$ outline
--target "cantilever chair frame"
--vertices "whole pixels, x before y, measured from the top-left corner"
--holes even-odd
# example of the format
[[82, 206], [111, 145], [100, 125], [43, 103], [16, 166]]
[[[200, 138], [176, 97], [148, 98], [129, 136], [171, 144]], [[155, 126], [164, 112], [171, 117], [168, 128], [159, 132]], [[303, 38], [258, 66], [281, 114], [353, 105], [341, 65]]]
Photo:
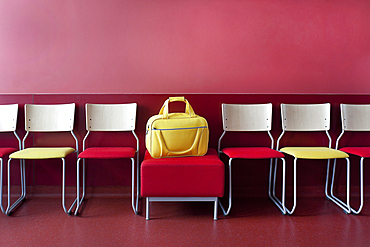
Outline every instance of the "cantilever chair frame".
[[[227, 131], [252, 132], [267, 132], [268, 135], [271, 141], [270, 149], [274, 151], [274, 140], [270, 132], [272, 124], [272, 106], [271, 102], [266, 104], [222, 104], [223, 133], [220, 137], [218, 143], [218, 151], [219, 157], [223, 152], [221, 149], [221, 142]], [[281, 158], [283, 167], [282, 176], [282, 199], [280, 200], [276, 197], [275, 192], [276, 173], [277, 165], [277, 158], [266, 157], [266, 159], [270, 159], [269, 185], [268, 192], [269, 198], [273, 201], [283, 214], [286, 214], [285, 199], [285, 177], [286, 163], [284, 158]], [[229, 165], [228, 173], [229, 177], [229, 192], [228, 190], [229, 198], [228, 197], [229, 205], [226, 211], [219, 199], [219, 204], [224, 215], [228, 215], [232, 206], [232, 162], [234, 158], [229, 158], [228, 166]], [[272, 169], [273, 159], [276, 159], [275, 168], [275, 173], [274, 182], [272, 188]], [[234, 117], [235, 121], [230, 120]], [[227, 113], [228, 108], [231, 110]], [[253, 158], [245, 158], [249, 160]]]
[[[18, 151], [19, 152], [26, 150], [25, 142], [30, 132], [41, 132], [45, 133], [50, 132], [70, 132], [75, 142], [75, 149], [72, 153], [78, 153], [78, 140], [73, 131], [75, 108], [74, 102], [69, 104], [53, 104], [51, 105], [25, 104], [25, 127], [26, 133], [22, 141], [22, 150]], [[10, 215], [12, 211], [19, 203], [23, 201], [26, 196], [25, 166], [25, 158], [12, 158], [12, 155], [16, 155], [18, 153], [16, 152], [11, 154], [8, 163], [8, 206], [5, 213], [6, 215]], [[12, 159], [21, 159], [21, 175], [23, 178], [21, 186], [22, 188], [21, 196], [11, 205], [10, 165]], [[77, 201], [76, 199], [67, 211], [65, 203], [65, 157], [59, 157], [62, 161], [62, 208], [66, 214], [70, 214]], [[61, 123], [60, 124], [61, 116], [53, 115], [43, 115], [42, 117], [34, 115], [33, 111], [37, 112], [38, 108], [45, 111], [49, 114], [55, 112], [59, 113], [58, 109], [66, 111], [68, 115], [69, 121]], [[26, 158], [29, 159], [50, 159], [43, 157], [37, 158]], [[30, 121], [35, 118], [37, 121]], [[55, 160], [55, 157], [50, 158]], [[47, 147], [42, 149], [48, 149]]]
[[[277, 141], [276, 149], [279, 150], [279, 147], [280, 142], [286, 131], [325, 131], [327, 137], [329, 142], [328, 145], [328, 151], [339, 151], [331, 148], [332, 140], [328, 131], [330, 128], [330, 103], [318, 104], [283, 104], [282, 102], [281, 107], [282, 131]], [[295, 210], [297, 202], [297, 178], [296, 174], [297, 168], [297, 159], [318, 159], [322, 160], [327, 159], [327, 171], [325, 189], [326, 197], [344, 210], [347, 214], [351, 212], [350, 207], [350, 162], [348, 156], [339, 158], [345, 158], [347, 162], [347, 196], [346, 194], [347, 203], [346, 203], [328, 193], [328, 185], [330, 165], [330, 160], [338, 158], [339, 157], [324, 157], [326, 158], [311, 157], [299, 158], [288, 152], [284, 152], [281, 148], [280, 151], [281, 151], [294, 157], [293, 172], [294, 176], [293, 181], [293, 206], [291, 210], [286, 207], [287, 214], [292, 214]], [[294, 117], [292, 122], [291, 114], [285, 114], [285, 108], [296, 108], [296, 110], [301, 107], [315, 107], [316, 109], [311, 111], [311, 113], [304, 116], [300, 115], [300, 118]], [[318, 121], [317, 116], [324, 117]], [[317, 121], [312, 121], [312, 119], [316, 119]], [[311, 147], [303, 147], [308, 149]], [[294, 121], [298, 121], [295, 124]]]
[[[0, 105], [0, 107], [1, 111], [5, 113], [5, 114], [1, 117], [6, 119], [0, 126], [0, 132], [4, 133], [5, 132], [13, 132], [14, 135], [18, 142], [18, 149], [21, 150], [22, 146], [21, 140], [16, 132], [17, 121], [18, 109], [18, 104], [12, 104], [10, 105]], [[0, 157], [0, 207], [2, 212], [5, 213], [5, 211], [2, 204], [3, 196], [3, 159], [4, 158]], [[22, 170], [21, 171], [21, 181], [22, 195], [24, 192], [24, 188], [23, 184], [24, 182], [24, 178]]]
[[[370, 104], [340, 104], [341, 113], [342, 131], [338, 137], [336, 141], [336, 149], [339, 150], [339, 142], [343, 135], [344, 135], [345, 131], [368, 132], [370, 131]], [[364, 159], [366, 158], [354, 153], [349, 152], [344, 149], [343, 151], [360, 157], [360, 205], [358, 211], [351, 207], [351, 212], [354, 214], [359, 214], [363, 208], [364, 202], [363, 171]], [[336, 160], [333, 166], [331, 188], [330, 192], [332, 197], [336, 197], [333, 194], [333, 187], [335, 174], [336, 164]]]
[[[132, 185], [132, 207], [135, 214], [139, 213], [138, 209], [139, 197], [140, 197], [139, 190], [139, 140], [135, 132], [137, 103], [119, 104], [91, 104], [87, 103], [85, 106], [86, 122], [86, 128], [87, 132], [83, 140], [83, 151], [87, 150], [86, 149], [86, 141], [91, 131], [107, 131], [111, 132], [115, 131], [118, 132], [131, 131], [136, 140], [136, 163], [135, 158], [131, 158]], [[127, 115], [128, 118], [133, 118], [129, 121], [125, 120], [126, 122], [125, 124], [119, 125], [121, 122], [114, 121], [113, 119], [109, 119], [104, 122], [106, 123], [99, 123], [99, 127], [95, 127], [95, 123], [98, 121], [89, 118], [89, 108], [94, 106], [106, 108], [111, 107], [120, 107], [121, 109], [130, 107], [131, 108], [135, 108], [135, 111], [131, 111], [136, 115]], [[86, 158], [78, 158], [77, 161], [77, 204], [74, 215], [78, 215], [80, 207], [85, 197], [86, 191], [86, 169], [85, 160]], [[83, 160], [82, 195], [80, 199], [80, 163], [81, 159]], [[136, 200], [136, 205], [135, 202], [135, 162], [136, 164], [136, 179], [137, 183]], [[110, 118], [107, 116], [101, 116], [96, 118], [100, 121], [100, 118]], [[129, 127], [125, 126], [129, 124]]]

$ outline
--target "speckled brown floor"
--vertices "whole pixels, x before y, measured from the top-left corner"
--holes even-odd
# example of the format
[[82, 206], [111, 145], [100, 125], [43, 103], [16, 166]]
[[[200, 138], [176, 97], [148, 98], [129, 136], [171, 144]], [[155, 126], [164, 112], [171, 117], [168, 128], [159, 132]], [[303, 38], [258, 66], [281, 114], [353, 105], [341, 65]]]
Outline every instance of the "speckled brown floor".
[[143, 200], [140, 215], [135, 215], [131, 209], [130, 198], [125, 197], [88, 195], [80, 216], [68, 216], [62, 210], [59, 197], [30, 197], [10, 216], [0, 215], [0, 246], [369, 246], [370, 240], [370, 198], [365, 198], [365, 206], [361, 215], [346, 215], [336, 206], [323, 197], [304, 197], [298, 199], [298, 206], [293, 216], [283, 216], [271, 201], [266, 198], [235, 198], [234, 203], [230, 216], [224, 217], [219, 213], [219, 221], [213, 221], [213, 207], [212, 203], [187, 202], [183, 203], [151, 203], [151, 221], [145, 221]]

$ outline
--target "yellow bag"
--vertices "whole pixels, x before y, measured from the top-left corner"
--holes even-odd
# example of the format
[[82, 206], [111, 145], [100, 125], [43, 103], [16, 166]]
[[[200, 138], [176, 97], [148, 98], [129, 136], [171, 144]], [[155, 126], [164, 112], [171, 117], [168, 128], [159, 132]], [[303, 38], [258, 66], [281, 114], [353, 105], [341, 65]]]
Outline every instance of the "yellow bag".
[[[195, 114], [193, 109], [187, 100], [183, 97], [171, 97], [165, 101], [158, 115], [153, 116], [148, 120], [146, 128], [146, 148], [153, 158], [189, 156], [201, 156], [206, 154], [208, 149], [209, 134], [208, 125], [206, 119]], [[168, 106], [169, 102], [173, 102], [175, 101], [181, 101], [186, 103], [186, 108], [185, 113], [168, 113]]]

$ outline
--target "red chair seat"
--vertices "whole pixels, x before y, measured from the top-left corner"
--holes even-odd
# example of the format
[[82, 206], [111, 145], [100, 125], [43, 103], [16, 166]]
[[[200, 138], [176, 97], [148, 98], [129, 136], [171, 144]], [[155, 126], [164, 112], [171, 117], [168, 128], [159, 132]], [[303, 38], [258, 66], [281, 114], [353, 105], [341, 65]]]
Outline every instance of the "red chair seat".
[[267, 147], [229, 147], [227, 148], [222, 149], [223, 154], [224, 153], [231, 158], [256, 159], [260, 159], [277, 158], [284, 158], [284, 154], [280, 152]]
[[222, 197], [224, 194], [224, 164], [219, 158], [216, 149], [209, 149], [207, 154], [203, 156], [165, 158], [155, 159], [146, 151], [144, 160], [141, 165], [141, 195], [144, 197]]
[[0, 148], [0, 157], [2, 157], [6, 155], [8, 155], [14, 152], [18, 151], [18, 149], [14, 148]]
[[110, 159], [129, 158], [134, 158], [135, 156], [136, 151], [134, 148], [128, 147], [91, 147], [93, 148], [88, 148], [79, 154], [79, 158], [101, 159]]
[[344, 147], [339, 150], [350, 154], [356, 155], [362, 157], [369, 158], [370, 156], [370, 147]]

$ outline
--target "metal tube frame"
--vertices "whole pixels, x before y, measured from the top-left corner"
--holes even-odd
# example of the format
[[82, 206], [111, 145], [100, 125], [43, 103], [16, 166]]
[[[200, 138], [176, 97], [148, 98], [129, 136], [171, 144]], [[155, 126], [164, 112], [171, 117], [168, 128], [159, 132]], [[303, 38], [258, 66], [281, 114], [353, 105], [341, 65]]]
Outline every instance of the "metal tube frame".
[[325, 194], [327, 198], [339, 206], [347, 214], [351, 213], [350, 198], [350, 163], [348, 158], [345, 158], [347, 162], [347, 203], [344, 202], [334, 195], [333, 189], [334, 187], [334, 178], [336, 163], [336, 158], [334, 161], [333, 170], [333, 174], [331, 182], [330, 191], [330, 195], [328, 192], [328, 188], [330, 164], [330, 160], [328, 160], [327, 170], [325, 188]]
[[[345, 213], [349, 214], [352, 210], [350, 206], [350, 162], [348, 158], [345, 158], [347, 162], [347, 203], [345, 203], [336, 197], [334, 196], [333, 192], [334, 176], [332, 177], [331, 190], [331, 192], [329, 196], [328, 189], [329, 174], [330, 166], [330, 159], [328, 159], [327, 168], [327, 172], [325, 190], [326, 197], [337, 205], [344, 210]], [[293, 214], [294, 211], [296, 207], [297, 199], [296, 195], [297, 191], [297, 178], [296, 174], [297, 170], [297, 159], [298, 158], [294, 157], [294, 162], [293, 166], [294, 171], [293, 192], [293, 206], [291, 210], [290, 210], [286, 208], [286, 212], [289, 214]], [[285, 132], [284, 128], [278, 139], [276, 148], [278, 151], [279, 147], [279, 143], [281, 139]], [[329, 143], [328, 147], [331, 148], [332, 140], [327, 130], [325, 130], [325, 132], [328, 138], [329, 142]], [[333, 174], [334, 175], [335, 171], [336, 159], [334, 159]], [[343, 134], [343, 131], [339, 137], [338, 137], [336, 145], [338, 145], [338, 141]]]
[[10, 163], [12, 159], [10, 158], [8, 161], [8, 178], [7, 176], [8, 182], [8, 205], [6, 211], [5, 209], [5, 214], [8, 215], [10, 215], [11, 211], [22, 201], [25, 199], [26, 195], [26, 190], [25, 171], [25, 164], [24, 166], [25, 161], [24, 160], [20, 160], [20, 164], [21, 182], [21, 195], [12, 206], [11, 203], [11, 198], [10, 200], [11, 194], [10, 175]]
[[221, 141], [226, 133], [226, 131], [224, 131], [222, 135], [220, 137], [218, 143], [218, 151], [217, 149], [218, 153], [219, 158], [222, 152], [221, 149]]
[[2, 199], [3, 195], [2, 191], [3, 187], [3, 160], [4, 159], [0, 158], [0, 208], [3, 213], [5, 213], [4, 209], [2, 205]]
[[[270, 199], [274, 202], [281, 212], [285, 215], [287, 210], [285, 206], [285, 179], [286, 167], [286, 163], [284, 158], [279, 158], [282, 160], [283, 164], [283, 168], [282, 189], [282, 197], [281, 201], [276, 197], [275, 192], [276, 177], [277, 163], [277, 157], [275, 160], [274, 178], [273, 187], [272, 184], [272, 163], [274, 158], [271, 158], [270, 161], [269, 184], [268, 194]], [[232, 174], [231, 176], [232, 170], [232, 162], [233, 158], [229, 158], [228, 167], [229, 165], [229, 177], [228, 206], [227, 210], [226, 211], [219, 199], [219, 202], [218, 202], [222, 211], [225, 216], [229, 214], [232, 206]], [[220, 137], [218, 143], [218, 154], [220, 158], [220, 156], [222, 152], [221, 149], [221, 141], [226, 133], [226, 131], [224, 131], [222, 135]], [[267, 131], [271, 141], [271, 149], [273, 149], [274, 141], [274, 140], [270, 132], [271, 131]]]
[[[3, 205], [3, 160], [4, 159], [0, 158], [1, 167], [0, 176], [1, 176], [0, 181], [1, 186], [0, 187], [0, 204], [1, 210], [5, 215], [7, 210], [4, 210]], [[26, 194], [25, 188], [24, 183], [25, 185], [24, 173], [22, 167], [22, 160], [20, 160], [21, 164], [20, 166], [21, 172], [21, 186], [22, 192], [20, 201], [21, 200], [23, 200], [25, 198]], [[8, 182], [9, 180], [9, 175], [8, 177]], [[8, 183], [8, 187], [9, 189], [9, 185]], [[9, 194], [9, 190], [8, 188], [8, 192]], [[9, 202], [8, 200], [8, 204], [9, 206]]]
[[140, 173], [139, 154], [139, 140], [134, 130], [132, 130], [132, 134], [133, 134], [137, 142], [136, 155], [136, 182], [137, 180], [136, 189], [137, 187], [136, 196], [136, 206], [134, 206], [134, 176], [134, 162], [132, 158], [132, 206], [135, 213], [137, 216], [139, 213], [139, 208], [140, 190]]
[[[10, 158], [9, 157], [8, 164], [8, 204], [7, 208], [5, 212], [6, 215], [10, 215], [14, 208], [24, 200], [26, 196], [26, 190], [25, 169], [25, 161], [24, 159], [20, 159], [20, 163], [21, 183], [21, 195], [11, 206], [11, 195], [10, 174], [10, 164], [12, 159]], [[68, 211], [66, 210], [65, 201], [65, 159], [61, 157], [62, 163], [62, 207], [65, 213], [69, 215], [77, 201], [77, 199], [73, 202]], [[78, 140], [73, 131], [71, 130], [70, 132], [73, 137], [75, 141], [76, 148], [74, 152], [78, 155], [79, 151], [78, 146]], [[25, 149], [25, 141], [29, 134], [29, 131], [27, 131], [22, 141], [22, 143], [21, 150]], [[19, 136], [18, 139], [20, 141]]]
[[352, 209], [350, 206], [350, 163], [349, 158], [345, 158], [347, 162], [347, 190], [346, 197], [347, 203], [344, 202], [334, 195], [333, 189], [334, 185], [334, 181], [336, 165], [336, 159], [334, 159], [333, 170], [333, 174], [331, 183], [330, 194], [328, 193], [328, 189], [330, 165], [330, 160], [328, 160], [327, 168], [327, 172], [325, 189], [325, 193], [327, 198], [332, 201], [344, 210], [345, 213], [347, 214], [351, 213]]
[[214, 220], [218, 220], [217, 215], [217, 213], [218, 197], [147, 197], [146, 200], [146, 220], [150, 220], [150, 208], [149, 206], [150, 202], [187, 202], [192, 201], [190, 202], [199, 201], [205, 202], [207, 201], [214, 202], [214, 214], [213, 216]]
[[[86, 191], [85, 186], [86, 182], [85, 169], [85, 159], [83, 159], [83, 187], [82, 196], [80, 200], [80, 163], [81, 158], [78, 158], [77, 161], [77, 177], [76, 192], [77, 190], [76, 197], [77, 203], [74, 215], [78, 215], [78, 211], [81, 204], [85, 197], [85, 193]], [[86, 140], [90, 133], [88, 130], [83, 140], [83, 152], [85, 149], [85, 144]]]
[[291, 215], [295, 211], [297, 202], [297, 195], [296, 197], [297, 191], [297, 178], [296, 174], [297, 168], [297, 158], [294, 158], [294, 162], [293, 180], [293, 205], [291, 210], [289, 210], [286, 206], [286, 213], [290, 214]]
[[[131, 169], [132, 177], [131, 175], [132, 181], [131, 189], [132, 199], [132, 207], [135, 214], [138, 215], [139, 213], [139, 209], [138, 211], [139, 205], [139, 200], [140, 196], [139, 191], [139, 176], [139, 140], [135, 132], [132, 129], [132, 134], [133, 134], [137, 142], [136, 153], [136, 179], [137, 183], [136, 188], [137, 188], [136, 195], [136, 205], [135, 202], [135, 159], [131, 157], [131, 165], [132, 165]], [[79, 209], [85, 197], [86, 191], [86, 168], [85, 159], [80, 158], [78, 158], [77, 161], [77, 195], [76, 199], [77, 205], [74, 214], [76, 217], [79, 213]], [[83, 161], [83, 177], [82, 196], [80, 200], [80, 160], [82, 159]], [[83, 150], [85, 150], [86, 146], [86, 140], [90, 133], [88, 130], [83, 140]]]
[[[360, 205], [358, 210], [353, 209], [355, 208], [349, 207], [352, 214], [359, 214], [361, 211], [363, 207], [364, 202], [364, 198], [363, 193], [364, 193], [363, 182], [363, 166], [365, 157], [361, 157], [360, 160]], [[329, 166], [327, 170], [326, 191], [328, 199], [333, 199], [337, 201], [342, 205], [347, 207], [347, 205], [345, 204], [336, 197], [333, 195], [333, 191], [335, 172], [336, 164], [336, 160], [334, 160], [334, 163], [332, 173], [332, 179], [331, 184], [330, 197], [327, 192], [329, 176]], [[338, 137], [336, 141], [336, 148], [338, 151], [339, 147], [339, 142], [345, 131], [343, 128], [341, 133]]]
[[[6, 211], [4, 210], [2, 202], [3, 198], [3, 160], [4, 159], [0, 158], [0, 194], [0, 205], [1, 211], [5, 214]], [[22, 144], [21, 140], [17, 134], [16, 131], [13, 131], [14, 136], [15, 136], [18, 141], [18, 149], [21, 150], [22, 148]], [[21, 181], [22, 187], [21, 185], [22, 191], [22, 195], [26, 193], [25, 192], [23, 189], [26, 188], [23, 186], [24, 180], [24, 178], [22, 170], [21, 171]], [[22, 160], [19, 161], [22, 162]], [[21, 166], [22, 168], [22, 163]]]
[[231, 209], [232, 205], [232, 174], [231, 176], [232, 168], [231, 166], [233, 158], [230, 158], [229, 161], [229, 189], [228, 193], [229, 195], [228, 199], [229, 203], [227, 211], [224, 208], [220, 200], [219, 202], [218, 202], [222, 211], [225, 216], [228, 215]]
[[277, 160], [279, 159], [275, 159], [274, 174], [273, 181], [273, 185], [272, 182], [272, 165], [273, 159], [270, 159], [270, 163], [269, 182], [269, 189], [268, 194], [269, 192], [269, 197], [275, 204], [280, 210], [283, 215], [287, 214], [287, 209], [285, 205], [285, 201], [286, 173], [286, 163], [284, 158], [280, 158], [282, 161], [283, 168], [282, 171], [282, 186], [281, 191], [282, 195], [281, 196], [281, 200], [279, 200], [276, 196], [276, 184], [277, 164]]
[[[10, 173], [10, 167], [11, 161], [11, 157], [8, 161], [8, 206], [5, 213], [6, 215], [10, 215], [13, 210], [19, 203], [23, 201], [26, 196], [26, 191], [25, 170], [25, 160], [21, 160], [21, 168], [20, 168], [22, 180], [21, 181], [22, 193], [20, 197], [11, 205], [11, 194]], [[62, 172], [62, 207], [63, 209], [66, 214], [70, 214], [76, 202], [76, 199], [72, 204], [68, 211], [65, 205], [65, 159], [61, 157], [62, 163], [62, 167], [63, 171]]]
[[360, 162], [360, 205], [358, 210], [357, 211], [351, 207], [351, 212], [354, 214], [359, 214], [361, 211], [363, 207], [364, 201], [364, 190], [363, 185], [364, 187], [363, 174], [363, 169], [364, 157], [361, 157]]
[[[281, 197], [282, 199], [280, 200], [277, 198], [276, 193], [276, 181], [277, 167], [277, 163], [278, 159], [276, 158], [275, 157], [274, 175], [273, 182], [273, 186], [272, 183], [272, 165], [273, 159], [270, 159], [269, 183], [269, 192], [268, 190], [269, 197], [275, 204], [279, 209], [284, 216], [287, 213], [285, 205], [285, 197], [286, 177], [286, 163], [284, 158], [280, 158], [282, 161], [282, 168], [283, 166], [282, 173], [282, 189], [281, 193], [282, 193]], [[273, 149], [274, 140], [270, 132], [271, 131], [268, 131], [271, 141], [271, 149]]]

